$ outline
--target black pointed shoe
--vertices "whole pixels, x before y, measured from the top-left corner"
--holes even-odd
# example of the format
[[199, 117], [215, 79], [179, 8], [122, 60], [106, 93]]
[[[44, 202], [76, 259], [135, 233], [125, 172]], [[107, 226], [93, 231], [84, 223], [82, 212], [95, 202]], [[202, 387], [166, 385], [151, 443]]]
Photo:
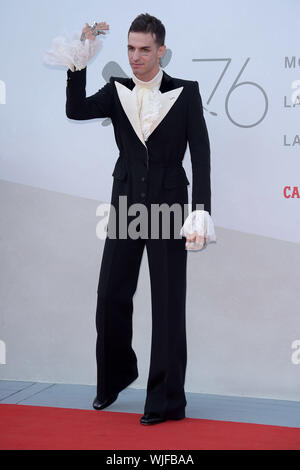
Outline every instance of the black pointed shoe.
[[118, 397], [118, 393], [117, 393], [113, 395], [112, 395], [107, 399], [102, 402], [99, 401], [97, 397], [94, 399], [93, 404], [94, 409], [99, 410], [101, 410], [107, 407], [113, 403]]
[[164, 418], [155, 414], [151, 413], [145, 413], [140, 419], [140, 423], [146, 425], [155, 424], [166, 421], [166, 418]]
[[141, 417], [140, 422], [142, 424], [147, 425], [156, 424], [162, 422], [163, 422], [169, 419], [172, 420], [180, 420], [185, 418], [185, 413], [184, 411], [175, 415], [171, 415], [164, 417], [158, 415], [154, 413], [146, 413]]

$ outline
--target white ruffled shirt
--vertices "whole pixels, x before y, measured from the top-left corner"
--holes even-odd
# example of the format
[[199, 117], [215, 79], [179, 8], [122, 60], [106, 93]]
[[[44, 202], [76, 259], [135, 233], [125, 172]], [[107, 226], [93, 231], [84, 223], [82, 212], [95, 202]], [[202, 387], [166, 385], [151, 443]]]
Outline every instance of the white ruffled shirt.
[[160, 109], [162, 106], [160, 98], [160, 94], [159, 89], [161, 82], [163, 74], [161, 67], [157, 74], [150, 80], [146, 82], [139, 79], [133, 74], [132, 79], [136, 85], [133, 91], [136, 95], [137, 101], [137, 105], [142, 129], [143, 135], [146, 142], [149, 136], [152, 123], [158, 119]]
[[[72, 38], [64, 36], [59, 36], [53, 39], [51, 47], [44, 55], [44, 63], [51, 65], [56, 65], [65, 66], [72, 71], [79, 71], [86, 67], [91, 58], [97, 53], [102, 43], [97, 35], [94, 41], [87, 39], [83, 41], [80, 40], [80, 34], [75, 33]], [[132, 79], [136, 85], [134, 89], [137, 99], [137, 104], [143, 133], [145, 141], [148, 139], [152, 123], [158, 118], [161, 105], [160, 97], [161, 93], [159, 90], [163, 73], [160, 67], [158, 73], [149, 81], [143, 81], [139, 79], [133, 74]], [[190, 251], [198, 251], [202, 249], [210, 242], [216, 242], [216, 236], [213, 221], [208, 211], [202, 210], [193, 210], [187, 217], [180, 231], [180, 235], [186, 237], [195, 232], [206, 239], [206, 243], [200, 242], [199, 244], [186, 242], [186, 249]]]

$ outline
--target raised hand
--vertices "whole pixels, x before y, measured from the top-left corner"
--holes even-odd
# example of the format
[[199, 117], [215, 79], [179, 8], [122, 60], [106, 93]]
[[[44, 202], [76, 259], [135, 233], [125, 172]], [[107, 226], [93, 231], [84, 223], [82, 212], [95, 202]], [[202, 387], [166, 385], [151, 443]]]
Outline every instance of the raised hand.
[[83, 41], [86, 39], [92, 40], [92, 41], [100, 34], [106, 34], [104, 30], [109, 30], [109, 25], [105, 22], [95, 22], [91, 25], [88, 25], [88, 23], [85, 23], [85, 27], [83, 28], [81, 37], [81, 41]]

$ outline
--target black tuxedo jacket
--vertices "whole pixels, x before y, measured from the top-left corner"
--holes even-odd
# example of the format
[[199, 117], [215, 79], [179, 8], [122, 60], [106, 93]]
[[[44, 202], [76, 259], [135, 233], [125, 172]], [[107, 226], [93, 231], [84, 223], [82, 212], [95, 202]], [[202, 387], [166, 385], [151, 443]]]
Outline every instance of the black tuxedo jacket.
[[113, 77], [94, 95], [86, 97], [86, 67], [80, 71], [67, 70], [66, 107], [67, 118], [78, 120], [109, 117], [112, 122], [119, 153], [113, 173], [114, 179], [112, 201], [122, 194], [128, 196], [128, 206], [132, 203], [144, 203], [147, 191], [152, 195], [153, 202], [186, 203], [188, 179], [182, 164], [188, 142], [190, 150], [193, 176], [192, 181], [192, 210], [203, 208], [211, 214], [210, 155], [210, 144], [204, 116], [198, 82], [171, 77], [164, 70], [160, 87], [162, 105], [159, 118], [152, 126], [150, 135], [145, 143], [138, 115], [135, 93], [131, 93], [135, 85], [131, 78]]

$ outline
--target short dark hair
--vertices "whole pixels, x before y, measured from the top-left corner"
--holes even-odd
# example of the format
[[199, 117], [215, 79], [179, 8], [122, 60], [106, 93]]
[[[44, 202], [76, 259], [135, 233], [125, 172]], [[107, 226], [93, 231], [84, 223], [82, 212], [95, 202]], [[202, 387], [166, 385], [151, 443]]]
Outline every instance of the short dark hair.
[[130, 32], [142, 32], [146, 33], [150, 32], [153, 36], [155, 34], [154, 38], [158, 48], [163, 45], [164, 45], [166, 32], [164, 26], [160, 20], [153, 16], [147, 13], [141, 14], [136, 17], [131, 24], [128, 33], [128, 37]]

